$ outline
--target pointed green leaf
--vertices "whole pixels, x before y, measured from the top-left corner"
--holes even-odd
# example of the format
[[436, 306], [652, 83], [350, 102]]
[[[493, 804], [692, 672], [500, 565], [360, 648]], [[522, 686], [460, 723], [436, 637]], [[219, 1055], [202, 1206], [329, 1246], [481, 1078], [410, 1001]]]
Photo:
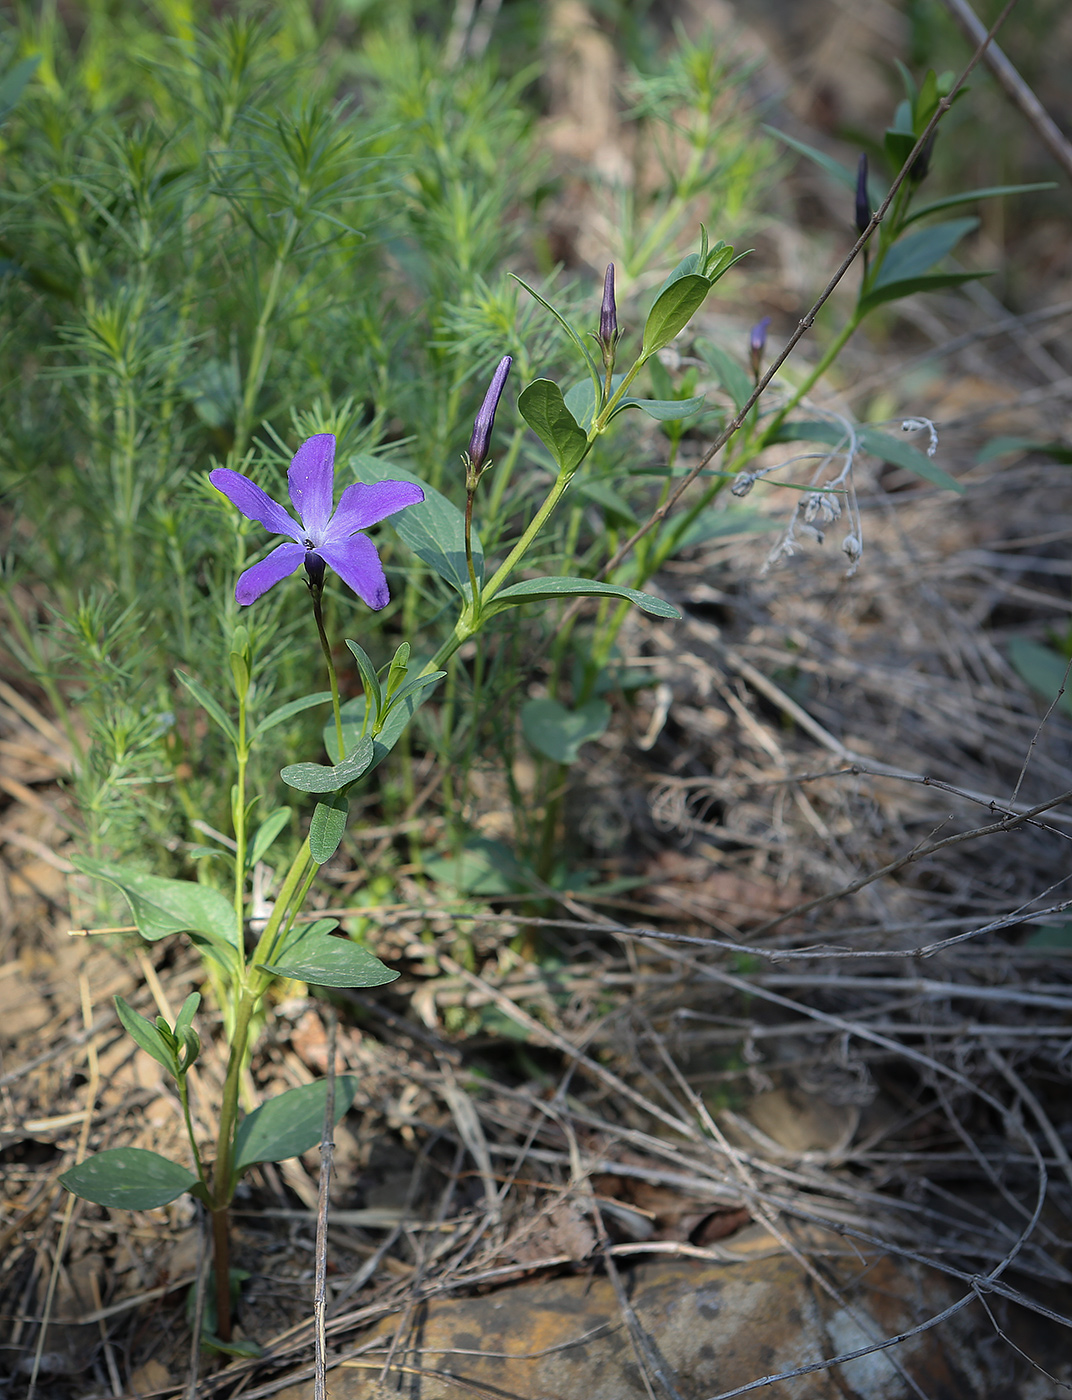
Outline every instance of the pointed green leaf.
[[94, 878], [104, 880], [118, 887], [126, 898], [141, 935], [149, 941], [155, 941], [175, 932], [197, 932], [218, 943], [235, 946], [236, 924], [234, 906], [220, 892], [195, 882], [163, 878], [126, 870], [122, 867], [74, 855], [72, 861], [80, 871]]
[[579, 335], [551, 303], [515, 273], [509, 274], [546, 310], [555, 318], [584, 359], [588, 367], [594, 383], [598, 383], [600, 379], [599, 371], [591, 352]]
[[300, 791], [319, 794], [339, 791], [353, 784], [372, 766], [374, 755], [372, 738], [365, 736], [342, 763], [332, 766], [310, 763], [290, 764], [282, 770], [280, 775], [285, 783]]
[[128, 1147], [108, 1150], [86, 1158], [83, 1162], [60, 1175], [59, 1180], [74, 1195], [106, 1207], [139, 1210], [156, 1208], [169, 1203], [198, 1183], [198, 1178], [186, 1168], [152, 1151]]
[[935, 224], [903, 237], [890, 247], [867, 290], [869, 294], [881, 287], [920, 276], [926, 273], [953, 250], [964, 237], [979, 226], [979, 219], [974, 216]]
[[178, 1065], [176, 1056], [157, 1026], [134, 1010], [123, 998], [117, 995], [114, 999], [121, 1023], [138, 1045], [174, 1077], [178, 1077]]
[[292, 930], [278, 952], [272, 955], [272, 962], [257, 966], [263, 971], [320, 986], [349, 987], [370, 987], [384, 985], [396, 979], [399, 974], [385, 965], [371, 953], [348, 938], [331, 936], [330, 929], [335, 926], [335, 920], [320, 920], [309, 926], [299, 926]]
[[670, 343], [701, 307], [713, 284], [708, 278], [694, 274], [688, 274], [677, 279], [658, 296], [645, 323], [641, 355], [647, 358]]
[[860, 311], [866, 314], [880, 305], [920, 292], [934, 291], [994, 275], [989, 271], [929, 274], [880, 286], [859, 300]]
[[[436, 680], [425, 686], [413, 684], [412, 689], [403, 697], [396, 696], [378, 732], [372, 736], [373, 755], [369, 771], [378, 766], [394, 748], [414, 715], [428, 697], [444, 673], [440, 673]], [[343, 732], [348, 751], [357, 743], [364, 724], [365, 702], [363, 697], [357, 697], [342, 706]], [[325, 743], [334, 743], [334, 725], [325, 728]], [[415, 662], [411, 669], [421, 672], [426, 662]]]
[[973, 189], [949, 195], [913, 209], [904, 221], [905, 226], [936, 213], [974, 201], [1051, 190], [1058, 187], [1054, 181], [1028, 184], [997, 186]]
[[392, 698], [401, 686], [409, 668], [410, 646], [409, 642], [402, 642], [397, 649], [389, 667], [385, 688], [385, 694], [388, 700]]
[[626, 599], [651, 615], [666, 619], [680, 619], [680, 614], [673, 605], [650, 594], [626, 587], [580, 578], [552, 576], [519, 582], [498, 592], [489, 606], [489, 612], [499, 612], [505, 607], [529, 602], [554, 600], [567, 596], [611, 596]]
[[346, 639], [346, 644], [356, 660], [366, 698], [371, 703], [372, 717], [374, 721], [378, 719], [382, 706], [383, 698], [378, 676], [371, 659], [360, 645], [351, 639]]
[[[446, 671], [438, 670], [414, 678], [399, 688], [391, 698], [387, 711], [388, 717], [396, 706], [415, 696], [420, 692], [435, 686], [442, 679], [447, 675]], [[379, 737], [378, 733], [374, 731], [374, 738]], [[383, 727], [386, 727], [386, 720]]]
[[233, 722], [226, 714], [216, 699], [196, 680], [177, 668], [174, 675], [193, 696], [197, 702], [215, 721], [232, 744], [237, 748], [238, 742], [238, 734]]
[[671, 400], [654, 400], [629, 397], [623, 398], [613, 411], [612, 418], [628, 408], [638, 408], [654, 420], [663, 422], [680, 420], [695, 414], [703, 407], [705, 396], [700, 395], [683, 399]]
[[811, 146], [788, 135], [775, 127], [764, 125], [763, 130], [816, 164], [846, 189], [855, 192], [857, 181], [857, 174], [827, 154]]
[[287, 721], [294, 716], [317, 705], [331, 701], [331, 691], [321, 691], [287, 703], [273, 711], [256, 725], [251, 734], [251, 739], [255, 739], [272, 728]]
[[247, 858], [247, 865], [251, 868], [262, 860], [290, 819], [293, 809], [285, 805], [274, 810], [259, 827], [250, 846]]
[[335, 855], [344, 834], [348, 817], [349, 801], [344, 795], [335, 792], [328, 800], [318, 802], [314, 809], [309, 832], [310, 853], [313, 861], [322, 866]]
[[[388, 522], [408, 548], [431, 569], [467, 599], [471, 592], [465, 554], [463, 513], [443, 495], [405, 469], [392, 462], [365, 454], [357, 454], [350, 460], [356, 480], [369, 484], [385, 480], [401, 480], [421, 485], [425, 498], [423, 502], [413, 505], [389, 518]], [[471, 539], [474, 569], [479, 582], [484, 574], [484, 555], [478, 535], [473, 531]], [[464, 477], [460, 461], [457, 467], [459, 482]]]
[[903, 167], [916, 143], [917, 138], [911, 130], [906, 132], [891, 128], [884, 133], [884, 146], [888, 162], [892, 171], [897, 172]]
[[572, 711], [553, 699], [529, 700], [522, 708], [522, 729], [527, 742], [539, 752], [559, 763], [572, 764], [578, 759], [580, 748], [583, 744], [602, 735], [608, 727], [612, 710], [605, 700], [594, 699]]
[[551, 453], [560, 471], [573, 471], [588, 452], [588, 439], [566, 406], [561, 390], [557, 384], [547, 379], [536, 379], [523, 390], [518, 401], [518, 407], [525, 420]]
[[[963, 494], [965, 488], [930, 459], [907, 442], [893, 437], [875, 428], [862, 425], [857, 427], [857, 443], [861, 450], [930, 481], [937, 486]], [[844, 430], [839, 424], [815, 420], [791, 420], [783, 423], [770, 440], [773, 442], [816, 441], [837, 448], [845, 449], [849, 443]]]
[[180, 1039], [192, 1025], [193, 1018], [199, 1007], [201, 1000], [201, 993], [193, 992], [188, 995], [181, 1008], [175, 1024], [175, 1034]]
[[[323, 1079], [285, 1092], [269, 1100], [244, 1118], [238, 1127], [235, 1139], [234, 1175], [236, 1179], [244, 1170], [257, 1163], [281, 1161], [298, 1156], [316, 1146], [321, 1141], [327, 1100], [327, 1081]], [[339, 1121], [350, 1108], [358, 1087], [357, 1077], [342, 1074], [335, 1079], [335, 1123]]]
[[673, 284], [687, 276], [697, 275], [703, 276], [702, 258], [700, 253], [692, 252], [683, 257], [666, 278], [656, 294], [656, 300]]

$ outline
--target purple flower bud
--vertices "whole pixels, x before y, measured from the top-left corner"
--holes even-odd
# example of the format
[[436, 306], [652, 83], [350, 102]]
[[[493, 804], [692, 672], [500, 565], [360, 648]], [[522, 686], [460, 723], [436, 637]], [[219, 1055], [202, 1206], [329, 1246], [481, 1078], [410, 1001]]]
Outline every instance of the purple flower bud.
[[855, 220], [858, 231], [862, 234], [867, 228], [871, 220], [871, 211], [868, 193], [868, 159], [866, 153], [861, 153], [859, 158], [855, 205]]
[[761, 369], [763, 356], [767, 339], [767, 331], [771, 320], [771, 316], [765, 316], [752, 327], [750, 335], [750, 359], [754, 378], [758, 381]]
[[480, 410], [476, 417], [468, 451], [470, 469], [475, 473], [479, 473], [487, 456], [497, 408], [505, 386], [512, 362], [512, 356], [504, 356], [498, 364]]
[[616, 313], [614, 278], [614, 264], [610, 263], [606, 270], [600, 316], [599, 339], [605, 363], [612, 363], [616, 344], [619, 336]]
[[931, 134], [909, 171], [909, 177], [912, 182], [917, 184], [927, 177], [929, 171], [937, 130]]

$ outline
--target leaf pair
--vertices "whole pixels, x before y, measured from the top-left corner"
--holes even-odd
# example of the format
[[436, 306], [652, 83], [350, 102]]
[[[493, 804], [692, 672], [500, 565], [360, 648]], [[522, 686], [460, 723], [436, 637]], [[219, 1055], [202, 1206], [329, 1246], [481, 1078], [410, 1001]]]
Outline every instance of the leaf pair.
[[388, 967], [366, 949], [346, 937], [332, 937], [331, 932], [337, 925], [337, 919], [320, 919], [310, 925], [296, 925], [284, 936], [278, 949], [267, 954], [268, 961], [257, 965], [258, 970], [274, 976], [290, 978], [318, 986], [365, 988], [384, 985], [395, 980], [400, 974]]
[[[168, 1204], [186, 1191], [205, 1199], [206, 1194], [197, 1176], [185, 1167], [152, 1151], [129, 1146], [97, 1153], [61, 1175], [58, 1180], [75, 1195], [105, 1207], [139, 1210], [152, 1209]], [[315, 1146], [321, 1137], [326, 1107], [327, 1080], [322, 1080], [284, 1092], [243, 1118], [236, 1132], [232, 1188], [245, 1170], [259, 1162], [284, 1160], [300, 1155]], [[358, 1082], [355, 1076], [338, 1076], [335, 1085], [335, 1122], [339, 1121], [352, 1105]]]
[[346, 644], [357, 662], [365, 694], [366, 713], [371, 720], [370, 735], [374, 738], [379, 736], [395, 706], [433, 686], [447, 674], [442, 670], [422, 673], [407, 681], [406, 676], [409, 669], [410, 645], [404, 641], [398, 648], [390, 664], [385, 684], [381, 686], [378, 674], [366, 652], [356, 641], [346, 638]]
[[177, 1081], [184, 1077], [200, 1053], [200, 1039], [192, 1025], [193, 1017], [201, 1001], [200, 993], [192, 993], [186, 998], [172, 1029], [163, 1016], [157, 1016], [155, 1023], [140, 1015], [119, 995], [114, 998], [121, 1023], [138, 1045], [155, 1060]]

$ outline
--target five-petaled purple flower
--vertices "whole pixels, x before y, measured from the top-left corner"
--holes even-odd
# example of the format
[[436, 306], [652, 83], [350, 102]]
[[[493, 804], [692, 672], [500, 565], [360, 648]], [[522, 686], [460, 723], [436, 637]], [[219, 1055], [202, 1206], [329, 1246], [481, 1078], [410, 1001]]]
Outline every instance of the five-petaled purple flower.
[[212, 471], [208, 479], [245, 516], [262, 524], [271, 533], [289, 536], [292, 542], [280, 544], [264, 559], [245, 571], [238, 580], [234, 596], [242, 606], [253, 603], [274, 585], [304, 564], [314, 587], [322, 582], [325, 564], [331, 567], [370, 608], [378, 610], [387, 605], [390, 595], [382, 566], [372, 541], [359, 531], [402, 509], [424, 500], [424, 492], [414, 483], [386, 480], [372, 484], [355, 483], [347, 487], [333, 512], [335, 436], [327, 432], [308, 438], [294, 455], [288, 473], [289, 494], [301, 524], [249, 478], [227, 467]]

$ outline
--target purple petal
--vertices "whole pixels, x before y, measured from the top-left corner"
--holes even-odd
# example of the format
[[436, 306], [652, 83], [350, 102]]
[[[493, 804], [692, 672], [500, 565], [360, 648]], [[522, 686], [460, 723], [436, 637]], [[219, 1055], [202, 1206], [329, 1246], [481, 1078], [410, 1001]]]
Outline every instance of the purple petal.
[[354, 534], [348, 538], [320, 546], [316, 551], [356, 594], [372, 609], [379, 610], [386, 606], [390, 599], [387, 583], [377, 551], [371, 540], [363, 534]]
[[238, 580], [235, 592], [236, 599], [240, 605], [249, 605], [259, 598], [274, 585], [294, 572], [304, 561], [306, 550], [301, 544], [287, 542], [276, 547], [266, 558], [245, 571]]
[[291, 500], [309, 534], [319, 536], [331, 517], [333, 494], [335, 438], [332, 433], [313, 435], [301, 445], [292, 460], [288, 473], [288, 480]]
[[244, 516], [261, 524], [272, 533], [283, 534], [297, 538], [300, 534], [300, 528], [287, 511], [257, 485], [247, 477], [229, 468], [217, 468], [209, 474], [210, 483], [231, 501]]
[[372, 484], [355, 483], [345, 489], [324, 537], [328, 541], [343, 540], [357, 530], [365, 528], [400, 510], [424, 500], [424, 493], [420, 486], [410, 482], [387, 480]]

